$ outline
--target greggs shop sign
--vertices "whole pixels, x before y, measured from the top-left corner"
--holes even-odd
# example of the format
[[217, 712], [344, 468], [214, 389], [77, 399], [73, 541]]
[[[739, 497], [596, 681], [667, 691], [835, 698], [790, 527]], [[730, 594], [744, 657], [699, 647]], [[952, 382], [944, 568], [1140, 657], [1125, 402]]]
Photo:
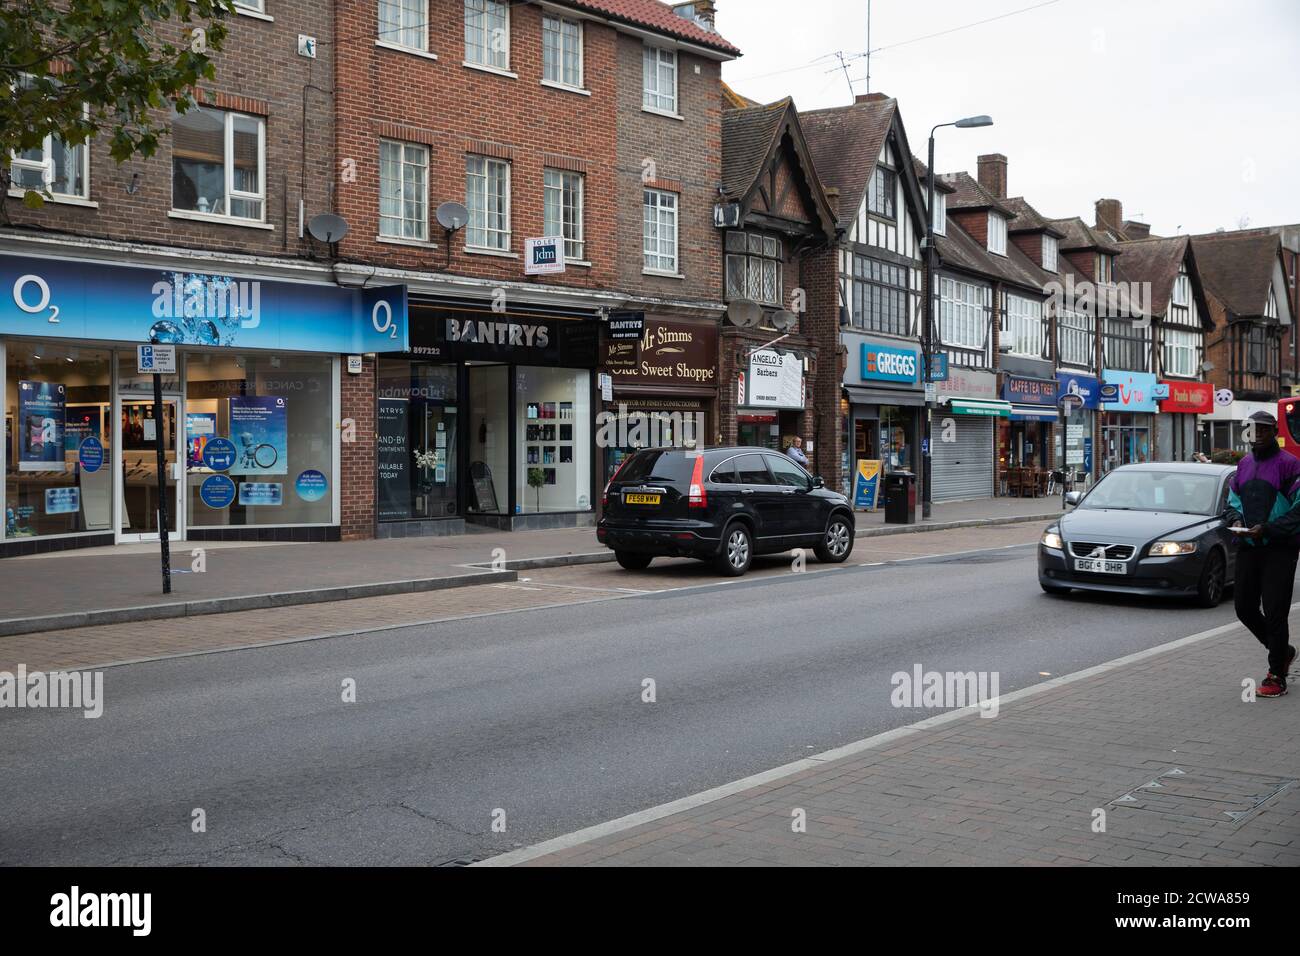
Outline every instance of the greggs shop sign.
[[861, 344], [860, 377], [864, 380], [875, 381], [898, 382], [911, 384], [917, 381], [920, 364], [918, 351], [887, 346], [868, 341]]
[[1168, 387], [1169, 397], [1159, 403], [1159, 410], [1165, 413], [1210, 414], [1214, 412], [1214, 386], [1210, 383], [1163, 381], [1162, 384]]

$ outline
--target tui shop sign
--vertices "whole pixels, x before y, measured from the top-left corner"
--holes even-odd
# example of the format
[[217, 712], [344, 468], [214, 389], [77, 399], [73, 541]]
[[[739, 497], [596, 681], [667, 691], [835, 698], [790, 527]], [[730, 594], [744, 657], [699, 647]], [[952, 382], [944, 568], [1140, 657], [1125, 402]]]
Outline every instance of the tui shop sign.
[[340, 353], [392, 352], [406, 350], [408, 343], [406, 286], [352, 289], [332, 285], [282, 282], [225, 275], [0, 255], [0, 334], [6, 334], [116, 342]]

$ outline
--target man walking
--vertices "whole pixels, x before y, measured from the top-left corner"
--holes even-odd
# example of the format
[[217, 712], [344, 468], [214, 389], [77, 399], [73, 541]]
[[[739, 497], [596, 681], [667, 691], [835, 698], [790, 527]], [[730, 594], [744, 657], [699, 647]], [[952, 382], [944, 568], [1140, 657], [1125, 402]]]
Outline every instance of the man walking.
[[1276, 438], [1276, 418], [1265, 412], [1255, 412], [1248, 421], [1253, 430], [1252, 451], [1242, 459], [1229, 487], [1230, 523], [1248, 528], [1238, 536], [1243, 542], [1236, 559], [1235, 582], [1235, 610], [1240, 620], [1268, 650], [1268, 673], [1258, 689], [1258, 697], [1275, 698], [1286, 694], [1288, 673], [1297, 651], [1289, 642], [1288, 622], [1300, 545], [1300, 459], [1282, 452]]
[[796, 462], [805, 468], [809, 466], [809, 461], [806, 455], [801, 448], [802, 440], [801, 436], [795, 436], [792, 440], [791, 445], [786, 449], [786, 454]]

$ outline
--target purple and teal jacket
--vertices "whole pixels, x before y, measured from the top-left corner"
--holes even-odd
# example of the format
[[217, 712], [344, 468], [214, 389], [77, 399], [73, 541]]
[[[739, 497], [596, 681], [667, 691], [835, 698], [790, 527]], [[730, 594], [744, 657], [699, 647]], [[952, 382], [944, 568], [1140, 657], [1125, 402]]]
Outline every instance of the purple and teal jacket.
[[[1253, 453], [1242, 459], [1234, 476], [1229, 483], [1229, 507], [1235, 514], [1230, 519], [1238, 519], [1243, 527], [1264, 526], [1264, 545], [1300, 546], [1300, 459], [1284, 451], [1280, 451], [1259, 462]], [[1259, 546], [1254, 542], [1245, 542], [1252, 546]]]

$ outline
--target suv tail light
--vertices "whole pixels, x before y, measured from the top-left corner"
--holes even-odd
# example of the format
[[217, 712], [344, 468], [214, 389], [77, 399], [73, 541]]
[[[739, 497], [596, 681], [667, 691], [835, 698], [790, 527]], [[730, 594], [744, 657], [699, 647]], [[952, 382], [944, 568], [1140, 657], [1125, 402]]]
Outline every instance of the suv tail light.
[[609, 488], [616, 479], [618, 475], [626, 464], [630, 460], [631, 456], [627, 456], [619, 465], [614, 474], [604, 488], [602, 493], [601, 504], [602, 509], [606, 508], [608, 504], [608, 496]]
[[703, 471], [704, 457], [700, 455], [695, 458], [688, 494], [688, 508], [707, 508], [707, 494], [704, 486]]

